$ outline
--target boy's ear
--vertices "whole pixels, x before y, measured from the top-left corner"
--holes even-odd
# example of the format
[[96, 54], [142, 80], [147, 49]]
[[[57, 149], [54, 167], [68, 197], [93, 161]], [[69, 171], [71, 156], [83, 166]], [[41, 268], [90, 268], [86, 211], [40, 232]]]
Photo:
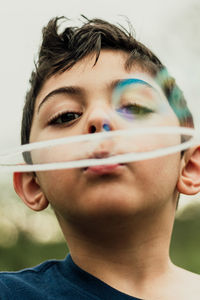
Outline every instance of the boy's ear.
[[29, 172], [15, 172], [13, 176], [13, 182], [15, 191], [24, 202], [27, 206], [36, 211], [40, 211], [46, 208], [47, 207], [49, 203], [42, 191], [37, 178], [33, 173]]
[[181, 171], [177, 185], [177, 188], [180, 193], [187, 195], [194, 195], [200, 192], [200, 146], [196, 147], [188, 150], [184, 155], [182, 160], [182, 164]]

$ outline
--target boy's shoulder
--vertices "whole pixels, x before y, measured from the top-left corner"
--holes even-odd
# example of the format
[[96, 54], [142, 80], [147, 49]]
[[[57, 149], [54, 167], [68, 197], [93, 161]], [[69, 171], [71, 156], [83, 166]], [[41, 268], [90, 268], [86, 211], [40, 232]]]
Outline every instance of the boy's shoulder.
[[200, 299], [199, 294], [200, 296], [200, 275], [181, 268], [176, 266], [174, 266], [175, 274], [176, 275], [171, 277], [175, 280], [173, 280], [173, 284], [171, 289], [169, 289], [168, 290], [170, 296], [170, 290], [173, 292], [173, 290], [176, 296], [175, 298], [171, 297], [172, 298], [169, 297], [169, 299], [181, 299], [183, 300], [187, 299], [194, 300], [198, 300]]
[[184, 282], [184, 281], [192, 284], [193, 285], [197, 284], [198, 282], [198, 286], [200, 289], [200, 284], [199, 286], [200, 280], [200, 274], [194, 273], [188, 270], [180, 268], [181, 267], [175, 266], [176, 272], [179, 279], [180, 277], [180, 280]]
[[[48, 295], [40, 291], [46, 291], [47, 282], [51, 282], [51, 288], [56, 282], [55, 278], [53, 281], [53, 276], [58, 277], [57, 271], [58, 265], [62, 262], [58, 260], [50, 260], [42, 263], [34, 267], [12, 272], [0, 272], [0, 298], [3, 299], [47, 299]], [[43, 295], [44, 294], [44, 298]]]
[[138, 300], [138, 299], [116, 290], [78, 267], [73, 261], [69, 254], [64, 260], [55, 260], [47, 261], [35, 267], [25, 269], [21, 271], [13, 272], [0, 272], [0, 300], [21, 300], [25, 299], [34, 300], [38, 299], [43, 300], [51, 299], [68, 300], [100, 300], [104, 299], [108, 300]]
[[38, 277], [39, 276], [45, 274], [43, 273], [48, 273], [48, 270], [50, 270], [56, 266], [58, 264], [62, 262], [61, 260], [48, 260], [46, 261], [33, 267], [27, 268], [17, 271], [0, 271], [0, 280], [1, 282], [5, 280], [5, 282], [11, 280], [23, 280], [23, 278], [30, 279], [36, 276]]

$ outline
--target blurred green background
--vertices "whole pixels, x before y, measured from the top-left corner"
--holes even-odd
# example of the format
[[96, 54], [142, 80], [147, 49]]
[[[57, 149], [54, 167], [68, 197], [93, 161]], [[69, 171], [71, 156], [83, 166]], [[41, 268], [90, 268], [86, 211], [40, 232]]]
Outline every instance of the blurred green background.
[[[50, 208], [42, 212], [38, 213], [33, 212], [23, 204], [21, 200], [16, 195], [13, 189], [11, 176], [3, 176], [0, 180], [0, 203], [1, 207], [0, 214], [0, 271], [9, 270], [17, 270], [38, 264], [47, 259], [51, 259], [56, 258], [60, 259], [65, 257], [68, 251], [67, 247], [60, 229], [54, 216], [53, 212]], [[188, 198], [188, 204], [183, 206], [178, 209], [172, 238], [171, 249], [170, 251], [172, 260], [175, 264], [196, 273], [200, 273], [200, 204], [199, 195], [194, 199]]]

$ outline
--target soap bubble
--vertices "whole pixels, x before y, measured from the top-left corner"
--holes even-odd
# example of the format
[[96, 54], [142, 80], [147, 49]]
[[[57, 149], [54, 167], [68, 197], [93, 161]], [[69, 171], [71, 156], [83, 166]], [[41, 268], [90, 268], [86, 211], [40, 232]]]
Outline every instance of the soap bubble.
[[[114, 89], [112, 94], [108, 119], [103, 122], [101, 132], [68, 137], [64, 136], [58, 139], [41, 141], [24, 145], [1, 154], [0, 157], [0, 171], [35, 171], [76, 168], [82, 168], [90, 166], [103, 165], [108, 165], [118, 163], [124, 163], [150, 159], [183, 151], [199, 143], [199, 133], [194, 127], [192, 115], [189, 109], [181, 91], [176, 85], [174, 81], [168, 74], [165, 69], [154, 78], [141, 73], [132, 73], [127, 78], [123, 78], [116, 82]], [[117, 130], [112, 130], [111, 119], [117, 126]]]

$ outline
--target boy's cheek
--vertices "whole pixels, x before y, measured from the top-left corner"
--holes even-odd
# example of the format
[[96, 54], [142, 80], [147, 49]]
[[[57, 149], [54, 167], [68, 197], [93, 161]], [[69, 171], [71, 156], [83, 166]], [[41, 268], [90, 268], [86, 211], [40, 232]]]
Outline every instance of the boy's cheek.
[[[163, 198], [171, 197], [176, 187], [177, 181], [178, 181], [180, 164], [179, 155], [175, 155], [168, 156], [155, 159], [132, 163], [128, 164], [124, 176], [121, 177], [121, 181], [115, 182], [110, 182], [99, 183], [96, 187], [91, 185], [91, 183], [84, 180], [84, 174], [78, 169], [62, 170], [43, 172], [38, 173], [39, 180], [45, 195], [52, 205], [53, 206], [59, 206], [59, 208], [71, 206], [81, 205], [81, 199], [85, 199], [84, 201], [92, 197], [97, 199], [105, 196], [109, 194], [110, 199], [116, 195], [116, 190], [121, 197], [130, 199], [130, 195], [133, 195], [133, 200], [137, 198], [142, 198], [136, 200], [148, 199], [152, 201], [156, 201]], [[107, 193], [104, 193], [106, 189]]]
[[175, 154], [153, 159], [130, 164], [130, 165], [137, 176], [137, 180], [145, 189], [147, 193], [152, 190], [155, 194], [158, 193], [164, 196], [165, 194], [170, 196], [176, 187], [177, 182], [180, 175], [181, 162], [179, 153]]
[[39, 171], [37, 175], [40, 183], [41, 188], [43, 192], [47, 198], [49, 200], [66, 195], [67, 191], [69, 193], [75, 189], [78, 182], [77, 172], [76, 168], [71, 170], [57, 170], [40, 172]]

